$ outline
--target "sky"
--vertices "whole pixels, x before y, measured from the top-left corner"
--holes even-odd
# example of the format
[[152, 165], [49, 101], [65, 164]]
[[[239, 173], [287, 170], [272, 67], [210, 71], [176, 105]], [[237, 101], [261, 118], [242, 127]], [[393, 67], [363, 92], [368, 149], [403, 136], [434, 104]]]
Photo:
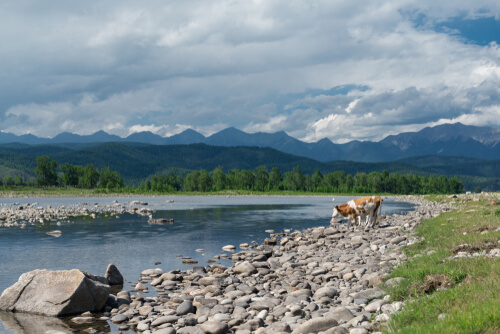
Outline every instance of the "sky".
[[298, 0], [216, 0], [74, 1], [5, 0], [0, 3], [0, 131], [49, 137], [65, 132], [88, 134], [101, 130], [124, 137], [136, 132], [147, 131], [168, 137], [191, 128], [207, 136], [230, 126], [250, 133], [283, 131], [301, 140], [312, 142], [327, 138], [337, 143], [359, 140], [378, 141], [391, 134], [419, 130], [428, 126], [458, 122], [469, 125], [499, 127], [500, 120], [500, 2], [488, 0], [399, 0], [344, 1]]

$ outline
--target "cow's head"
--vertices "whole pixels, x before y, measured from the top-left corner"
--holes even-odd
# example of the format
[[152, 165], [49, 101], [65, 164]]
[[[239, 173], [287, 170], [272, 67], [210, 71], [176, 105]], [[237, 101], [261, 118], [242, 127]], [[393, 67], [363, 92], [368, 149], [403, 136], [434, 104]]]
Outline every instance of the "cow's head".
[[339, 209], [338, 205], [336, 205], [333, 210], [332, 217], [332, 219], [337, 217], [341, 215], [339, 211]]

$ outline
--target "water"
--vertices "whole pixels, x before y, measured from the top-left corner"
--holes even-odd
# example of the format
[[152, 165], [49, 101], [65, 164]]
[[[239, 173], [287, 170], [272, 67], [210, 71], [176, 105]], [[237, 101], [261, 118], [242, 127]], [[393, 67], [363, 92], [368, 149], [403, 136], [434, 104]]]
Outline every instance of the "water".
[[[135, 200], [148, 202], [148, 208], [156, 210], [152, 218], [174, 219], [174, 224], [148, 225], [148, 217], [126, 213], [120, 216], [100, 215], [95, 219], [84, 217], [72, 219], [57, 226], [56, 222], [26, 226], [25, 230], [18, 227], [0, 227], [0, 291], [15, 283], [22, 273], [37, 269], [63, 270], [76, 268], [103, 276], [109, 262], [115, 264], [126, 280], [124, 288], [130, 290], [143, 270], [158, 267], [166, 271], [177, 269], [188, 269], [193, 266], [182, 265], [182, 256], [188, 256], [198, 261], [198, 265], [207, 265], [207, 261], [217, 255], [224, 254], [222, 247], [229, 244], [237, 246], [242, 243], [261, 242], [270, 235], [265, 230], [281, 232], [285, 229], [302, 229], [318, 226], [328, 226], [334, 204], [343, 203], [352, 198], [338, 197], [333, 203], [331, 197], [259, 197], [178, 196], [174, 197], [66, 198], [1, 199], [2, 205], [35, 203], [39, 206], [69, 206], [84, 202], [101, 205], [110, 205], [115, 200], [122, 204]], [[384, 199], [382, 214], [400, 213], [412, 208], [411, 204], [395, 202], [391, 199]], [[62, 231], [61, 237], [50, 236], [45, 233], [55, 229]], [[0, 317], [0, 333], [7, 331], [1, 324], [7, 320]], [[232, 262], [223, 259], [221, 263], [227, 265]]]

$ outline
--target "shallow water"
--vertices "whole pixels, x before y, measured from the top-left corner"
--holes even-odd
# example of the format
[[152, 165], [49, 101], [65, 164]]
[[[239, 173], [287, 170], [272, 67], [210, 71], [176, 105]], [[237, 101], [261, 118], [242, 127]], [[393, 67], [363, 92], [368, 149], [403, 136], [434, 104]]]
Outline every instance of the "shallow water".
[[[159, 267], [166, 271], [177, 269], [190, 269], [193, 265], [183, 265], [181, 256], [188, 256], [198, 261], [203, 266], [216, 255], [224, 254], [222, 247], [229, 244], [237, 246], [242, 243], [255, 241], [260, 244], [270, 234], [266, 230], [281, 232], [285, 229], [301, 229], [317, 226], [328, 226], [334, 204], [343, 203], [352, 198], [338, 197], [333, 203], [331, 197], [265, 197], [178, 196], [170, 197], [68, 198], [0, 199], [1, 205], [36, 203], [40, 206], [69, 206], [84, 202], [101, 205], [109, 205], [116, 201], [121, 204], [128, 204], [132, 199], [148, 202], [148, 208], [156, 210], [152, 218], [174, 219], [174, 224], [148, 225], [148, 216], [125, 213], [119, 216], [99, 215], [94, 219], [87, 217], [74, 218], [57, 226], [56, 221], [44, 224], [30, 225], [23, 229], [16, 227], [0, 227], [0, 291], [15, 283], [22, 273], [36, 269], [64, 270], [77, 268], [98, 275], [103, 275], [109, 262], [115, 264], [126, 280], [124, 289], [130, 290], [144, 269]], [[384, 199], [382, 214], [400, 213], [412, 209], [412, 204], [396, 202], [391, 199]], [[56, 229], [62, 231], [61, 237], [50, 236], [45, 233]], [[6, 321], [0, 318], [0, 333], [19, 332], [6, 329], [1, 323]], [[230, 260], [221, 260], [224, 265], [230, 264]], [[117, 329], [112, 325], [111, 332]]]

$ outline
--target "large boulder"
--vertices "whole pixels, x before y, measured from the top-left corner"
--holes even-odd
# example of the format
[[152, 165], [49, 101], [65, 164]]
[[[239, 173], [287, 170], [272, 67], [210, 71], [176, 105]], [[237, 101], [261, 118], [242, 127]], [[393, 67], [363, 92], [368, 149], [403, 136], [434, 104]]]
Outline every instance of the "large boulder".
[[110, 288], [106, 278], [90, 274], [76, 269], [59, 271], [40, 270], [38, 269], [21, 275], [18, 282], [5, 290], [0, 297], [0, 310], [29, 313], [42, 315], [55, 316], [63, 316], [82, 313], [88, 311], [95, 312], [101, 310], [105, 304], [110, 292]]

